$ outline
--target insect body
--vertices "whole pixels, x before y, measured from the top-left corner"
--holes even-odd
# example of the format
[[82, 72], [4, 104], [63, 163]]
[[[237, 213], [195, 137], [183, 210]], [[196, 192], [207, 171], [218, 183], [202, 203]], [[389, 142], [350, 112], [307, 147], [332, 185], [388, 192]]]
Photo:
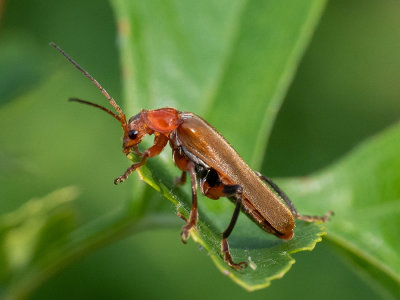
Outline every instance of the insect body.
[[[248, 265], [244, 262], [235, 263], [231, 256], [227, 240], [234, 227], [241, 209], [266, 232], [273, 234], [279, 238], [288, 240], [292, 238], [296, 218], [311, 222], [329, 220], [330, 212], [321, 217], [300, 215], [289, 199], [272, 180], [252, 170], [218, 131], [200, 117], [192, 113], [178, 111], [172, 108], [163, 108], [155, 110], [143, 110], [138, 114], [127, 121], [121, 109], [96, 80], [76, 63], [57, 46], [52, 43], [50, 44], [60, 52], [100, 89], [115, 109], [119, 115], [99, 105], [84, 100], [76, 99], [71, 100], [98, 107], [111, 115], [121, 123], [124, 132], [123, 141], [123, 152], [127, 155], [133, 151], [141, 157], [140, 162], [132, 164], [122, 175], [115, 179], [115, 184], [125, 181], [131, 173], [143, 165], [147, 159], [158, 155], [169, 142], [172, 149], [173, 160], [182, 173], [179, 183], [185, 182], [186, 174], [190, 175], [192, 191], [192, 207], [188, 221], [178, 213], [186, 222], [181, 234], [182, 241], [186, 243], [191, 229], [196, 227], [198, 215], [197, 206], [197, 184], [203, 194], [212, 199], [227, 197], [235, 203], [235, 209], [229, 225], [222, 234], [221, 251], [226, 262], [235, 269], [240, 269]], [[145, 135], [155, 135], [153, 146], [141, 153], [138, 147]]]

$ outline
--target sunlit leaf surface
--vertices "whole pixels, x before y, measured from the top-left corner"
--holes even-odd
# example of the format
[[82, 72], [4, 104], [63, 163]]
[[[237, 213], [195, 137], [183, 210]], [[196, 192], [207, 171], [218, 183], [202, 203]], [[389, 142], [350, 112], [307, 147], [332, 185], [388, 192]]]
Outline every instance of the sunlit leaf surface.
[[[308, 1], [288, 4], [272, 1], [211, 1], [193, 2], [171, 1], [152, 1], [148, 2], [115, 0], [113, 4], [118, 18], [127, 109], [136, 113], [142, 108], [158, 108], [168, 106], [197, 113], [207, 120], [225, 136], [249, 164], [256, 167], [260, 165], [268, 136], [285, 91], [296, 68], [297, 64], [321, 13], [324, 1]], [[324, 233], [320, 225], [298, 222], [294, 239], [287, 243], [265, 233], [245, 217], [241, 217], [230, 239], [232, 251], [237, 261], [253, 261], [252, 267], [240, 272], [234, 271], [223, 262], [220, 255], [220, 234], [229, 222], [233, 207], [228, 200], [214, 201], [201, 198], [199, 230], [193, 233], [193, 238], [208, 250], [212, 259], [222, 271], [245, 288], [252, 290], [268, 286], [271, 279], [282, 277], [294, 262], [291, 253], [303, 250], [311, 250]], [[178, 194], [171, 193], [173, 177], [179, 175], [169, 156], [165, 155], [149, 163], [152, 173], [142, 170], [144, 179], [172, 200], [180, 210], [189, 211], [191, 198], [188, 185]]]

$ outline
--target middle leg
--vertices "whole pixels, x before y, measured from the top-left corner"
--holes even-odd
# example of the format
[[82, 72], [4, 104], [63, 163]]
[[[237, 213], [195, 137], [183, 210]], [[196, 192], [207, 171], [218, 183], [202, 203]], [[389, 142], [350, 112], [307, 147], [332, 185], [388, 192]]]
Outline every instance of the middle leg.
[[[192, 162], [188, 162], [187, 167], [190, 174], [192, 190], [192, 205], [190, 214], [189, 219], [186, 224], [183, 228], [181, 234], [181, 238], [183, 243], [186, 243], [186, 241], [189, 237], [189, 232], [192, 228], [196, 226], [198, 217], [198, 211], [197, 190], [197, 178], [195, 170], [195, 164]], [[178, 216], [185, 220], [185, 218], [178, 213]]]
[[247, 263], [243, 262], [237, 263], [234, 262], [230, 253], [228, 239], [236, 223], [242, 206], [243, 188], [239, 185], [232, 185], [224, 184], [216, 171], [211, 169], [206, 172], [200, 173], [205, 177], [200, 177], [200, 188], [203, 194], [208, 197], [215, 200], [221, 197], [227, 197], [234, 201], [236, 205], [232, 217], [228, 226], [222, 233], [221, 248], [221, 252], [223, 256], [225, 261], [233, 268], [237, 269], [241, 269], [247, 267]]

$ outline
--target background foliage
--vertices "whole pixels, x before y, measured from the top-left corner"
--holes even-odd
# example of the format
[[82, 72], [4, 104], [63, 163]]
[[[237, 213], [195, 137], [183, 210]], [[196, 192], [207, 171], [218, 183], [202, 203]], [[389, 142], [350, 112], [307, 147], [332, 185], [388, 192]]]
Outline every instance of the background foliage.
[[[57, 57], [47, 43], [53, 40], [61, 45], [105, 85], [116, 99], [122, 99], [113, 12], [106, 1], [55, 3], [48, 1], [6, 2], [0, 35], [0, 119], [3, 125], [0, 136], [0, 209], [2, 214], [14, 211], [24, 202], [33, 197], [43, 196], [56, 189], [70, 185], [79, 185], [81, 193], [76, 205], [80, 214], [55, 215], [62, 219], [76, 218], [88, 222], [123, 204], [123, 200], [131, 194], [126, 184], [114, 189], [110, 181], [126, 167], [127, 162], [120, 152], [120, 129], [111, 119], [65, 102], [68, 97], [76, 96], [102, 103], [101, 95], [70, 67]], [[372, 1], [336, 1], [329, 4], [287, 96], [273, 131], [265, 158], [263, 171], [271, 177], [304, 175], [330, 164], [367, 137], [378, 132], [399, 119], [399, 87], [396, 80], [399, 76], [399, 4], [392, 2], [376, 3]], [[34, 296], [39, 299], [46, 297], [59, 298], [83, 298], [98, 296], [104, 298], [122, 298], [143, 295], [158, 298], [166, 294], [196, 297], [243, 297], [247, 293], [221, 275], [193, 242], [184, 247], [179, 243], [180, 224], [171, 210], [160, 222], [165, 227], [171, 224], [172, 230], [160, 229], [140, 233], [106, 247], [69, 266], [46, 283]], [[256, 298], [284, 298], [302, 295], [331, 298], [379, 297], [372, 283], [363, 281], [356, 275], [331, 243], [325, 241], [313, 252], [296, 255], [297, 263], [285, 278], [276, 282], [268, 289], [251, 294]], [[67, 190], [67, 194], [72, 196], [76, 192]], [[34, 228], [47, 229], [45, 225]]]

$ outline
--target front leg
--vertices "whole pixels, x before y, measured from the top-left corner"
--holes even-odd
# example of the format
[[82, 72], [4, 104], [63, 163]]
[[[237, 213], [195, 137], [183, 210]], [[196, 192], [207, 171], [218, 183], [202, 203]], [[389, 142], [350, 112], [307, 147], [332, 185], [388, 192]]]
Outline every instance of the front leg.
[[[165, 136], [165, 135], [159, 134], [155, 136], [154, 140], [154, 144], [144, 152], [140, 162], [132, 164], [125, 172], [124, 174], [118, 177], [114, 180], [114, 184], [116, 184], [121, 183], [127, 179], [130, 174], [138, 168], [140, 168], [145, 162], [147, 158], [150, 158], [155, 156], [159, 154], [163, 150], [166, 145], [168, 141], [168, 137]], [[136, 151], [134, 147], [135, 154], [138, 150], [139, 151], [136, 146]]]

